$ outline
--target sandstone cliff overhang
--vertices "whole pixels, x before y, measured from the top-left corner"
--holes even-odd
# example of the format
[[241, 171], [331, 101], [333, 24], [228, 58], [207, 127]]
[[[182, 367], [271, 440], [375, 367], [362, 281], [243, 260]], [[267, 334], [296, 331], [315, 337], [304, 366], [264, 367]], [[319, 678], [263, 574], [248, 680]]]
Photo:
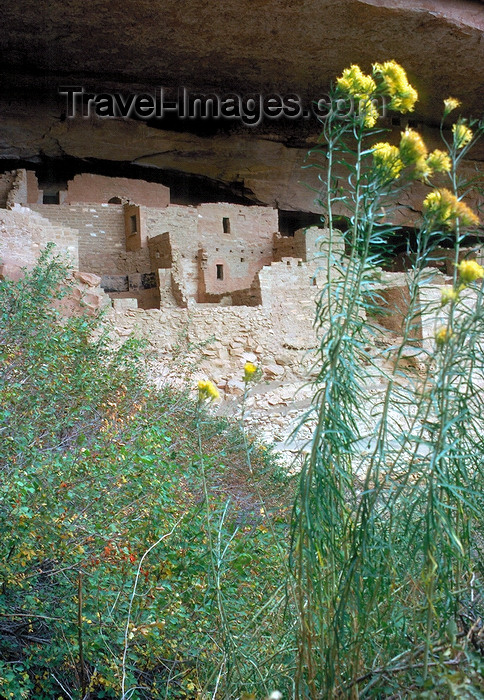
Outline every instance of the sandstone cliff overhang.
[[[201, 124], [150, 124], [129, 120], [66, 120], [64, 99], [57, 94], [59, 86], [77, 84], [93, 91], [149, 91], [157, 86], [223, 93], [294, 93], [309, 102], [325, 92], [343, 68], [356, 61], [367, 71], [373, 62], [393, 58], [404, 65], [421, 98], [411, 119], [428, 129], [437, 128], [444, 98], [451, 95], [461, 100], [463, 115], [481, 117], [484, 109], [484, 6], [480, 0], [304, 0], [298, 3], [283, 0], [208, 2], [204, 0], [126, 0], [120, 4], [105, 0], [86, 3], [79, 0], [56, 0], [40, 4], [29, 0], [4, 6], [1, 33], [2, 92], [0, 96], [0, 160], [33, 162], [43, 159], [76, 158], [128, 163], [200, 176], [246, 193], [252, 201], [286, 209], [314, 210], [313, 195], [300, 186], [302, 162], [320, 127], [314, 120], [275, 120], [254, 128], [234, 123], [210, 134], [200, 132]], [[484, 147], [473, 152], [474, 161], [484, 161]]]

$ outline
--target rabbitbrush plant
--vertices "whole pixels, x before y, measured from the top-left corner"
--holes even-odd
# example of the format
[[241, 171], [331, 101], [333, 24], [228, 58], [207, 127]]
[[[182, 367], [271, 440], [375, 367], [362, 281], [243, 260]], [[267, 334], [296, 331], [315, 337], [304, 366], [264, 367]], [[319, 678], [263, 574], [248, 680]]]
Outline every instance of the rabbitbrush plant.
[[[295, 695], [300, 698], [361, 697], [483, 697], [484, 683], [482, 651], [484, 507], [484, 417], [482, 392], [484, 385], [484, 343], [483, 268], [472, 258], [460, 262], [462, 242], [480, 225], [477, 214], [462, 199], [477, 182], [465, 182], [459, 175], [459, 165], [484, 129], [483, 125], [460, 118], [448, 129], [449, 114], [460, 104], [452, 98], [445, 101], [441, 130], [444, 148], [430, 152], [418, 131], [406, 127], [395, 144], [382, 140], [375, 100], [385, 97], [391, 109], [404, 113], [413, 109], [417, 96], [401, 66], [391, 61], [373, 66], [373, 75], [365, 75], [357, 65], [345, 70], [333, 89], [332, 100], [354, 101], [354, 116], [343, 119], [331, 113], [325, 121], [319, 145], [310, 154], [322, 172], [320, 200], [325, 209], [328, 233], [324, 288], [318, 300], [316, 325], [319, 331], [319, 368], [312, 417], [317, 422], [309, 453], [301, 474], [293, 518], [291, 556], [298, 601], [299, 637]], [[382, 335], [374, 319], [380, 302], [377, 269], [396, 229], [388, 224], [396, 196], [417, 179], [430, 187], [423, 203], [423, 218], [407, 251], [412, 264], [408, 274], [408, 310], [398, 345], [393, 348], [394, 366], [379, 362], [375, 348]], [[454, 252], [453, 279], [434, 303], [424, 303], [422, 290], [432, 282], [429, 264], [451, 240]], [[407, 345], [418, 342], [420, 319], [435, 319], [435, 337], [424, 344], [421, 370], [413, 375], [402, 373], [400, 361]], [[334, 211], [348, 215], [347, 256], [337, 254]], [[380, 382], [387, 388], [375, 398], [369, 395], [368, 386]]]

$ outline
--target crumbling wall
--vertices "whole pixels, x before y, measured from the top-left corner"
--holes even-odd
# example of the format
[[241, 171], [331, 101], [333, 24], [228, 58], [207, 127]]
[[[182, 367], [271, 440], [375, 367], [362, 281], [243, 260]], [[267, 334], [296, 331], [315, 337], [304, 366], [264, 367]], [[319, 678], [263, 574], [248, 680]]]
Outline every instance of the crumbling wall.
[[287, 258], [282, 261], [273, 263], [268, 267], [264, 267], [259, 274], [261, 292], [262, 306], [270, 311], [274, 326], [280, 335], [282, 344], [286, 347], [299, 348], [307, 346], [307, 339], [313, 336], [312, 326], [314, 321], [315, 297], [318, 291], [318, 283], [315, 266], [291, 258]]
[[15, 179], [16, 171], [0, 174], [0, 208], [5, 209], [7, 206], [7, 201], [9, 193], [12, 187], [13, 183]]
[[225, 203], [213, 204], [202, 204], [197, 207], [172, 205], [163, 210], [146, 209], [146, 227], [148, 236], [153, 253], [152, 265], [157, 262], [153, 257], [158, 252], [159, 267], [167, 266], [168, 247], [166, 235], [168, 234], [173, 262], [177, 269], [176, 282], [183, 296], [204, 303], [215, 303], [235, 292], [241, 300], [245, 292], [254, 304], [255, 276], [263, 265], [270, 264], [272, 259], [273, 237], [277, 227], [277, 210], [265, 207], [249, 207]]
[[145, 212], [146, 231], [149, 241], [168, 233], [172, 255], [172, 265], [174, 269], [174, 292], [175, 296], [182, 306], [186, 306], [188, 299], [198, 300], [198, 265], [197, 261], [198, 239], [198, 212], [196, 207], [180, 205], [171, 205], [163, 210], [147, 208]]
[[[274, 240], [273, 258], [274, 262], [278, 262], [288, 257], [298, 258], [304, 261], [309, 261], [321, 256], [324, 256], [328, 249], [328, 229], [316, 226], [296, 230], [293, 236], [283, 236], [279, 233], [275, 233]], [[333, 254], [339, 254], [344, 252], [344, 240], [342, 234], [335, 230], [333, 233]]]
[[13, 210], [0, 210], [0, 257], [2, 261], [21, 266], [32, 267], [35, 263], [41, 250], [50, 242], [54, 242], [61, 252], [66, 252], [74, 268], [79, 268], [78, 245], [78, 231], [68, 226], [56, 225], [31, 210], [17, 205]]
[[273, 238], [278, 226], [277, 210], [266, 207], [249, 207], [224, 203], [217, 204], [203, 204], [198, 207], [198, 236], [200, 247], [203, 251], [199, 291], [199, 301], [203, 302], [207, 295], [220, 295], [250, 289], [257, 273], [264, 265], [271, 264], [273, 251]]
[[167, 269], [172, 267], [173, 255], [169, 232], [164, 232], [148, 240], [148, 245], [151, 269], [153, 270], [162, 269]]
[[95, 206], [77, 206], [64, 204], [62, 205], [33, 205], [32, 209], [40, 213], [58, 226], [64, 226], [69, 222], [78, 229], [79, 263], [80, 269], [100, 276], [103, 288], [114, 298], [136, 298], [140, 308], [151, 308], [159, 306], [160, 301], [156, 276], [150, 266], [149, 250], [147, 245], [135, 251], [126, 251], [125, 218], [123, 205], [102, 204]]
[[68, 183], [65, 204], [72, 204], [90, 203], [95, 204], [108, 203], [111, 198], [118, 198], [123, 203], [132, 203], [149, 207], [162, 208], [168, 206], [170, 199], [170, 190], [162, 184], [139, 180], [123, 178], [116, 178], [87, 173], [77, 175]]
[[13, 208], [16, 204], [23, 206], [39, 203], [42, 198], [42, 192], [39, 190], [37, 178], [34, 172], [23, 169], [17, 169], [0, 175], [0, 208]]

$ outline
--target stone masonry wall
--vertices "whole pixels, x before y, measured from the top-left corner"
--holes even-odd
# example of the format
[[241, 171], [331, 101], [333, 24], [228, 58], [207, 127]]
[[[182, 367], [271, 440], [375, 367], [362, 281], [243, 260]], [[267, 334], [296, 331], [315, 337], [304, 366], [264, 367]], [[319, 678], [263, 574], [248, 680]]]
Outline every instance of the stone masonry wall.
[[303, 263], [292, 258], [288, 258], [283, 261], [274, 263], [268, 267], [264, 267], [259, 274], [261, 292], [262, 306], [270, 312], [273, 324], [279, 334], [281, 344], [286, 348], [297, 349], [307, 348], [307, 339], [313, 337], [312, 325], [314, 321], [315, 299], [318, 289], [317, 265], [313, 263]]
[[169, 188], [157, 183], [124, 178], [114, 178], [87, 173], [83, 173], [76, 176], [69, 182], [65, 199], [66, 204], [90, 203], [94, 204], [107, 203], [112, 198], [117, 197], [122, 201], [150, 207], [162, 208], [168, 206], [170, 199], [170, 193]]
[[41, 250], [49, 242], [54, 242], [62, 252], [66, 251], [74, 268], [79, 267], [78, 248], [78, 232], [70, 227], [54, 224], [29, 209], [17, 206], [12, 210], [0, 210], [0, 258], [3, 262], [7, 262], [32, 268]]
[[12, 187], [15, 177], [15, 171], [13, 172], [7, 172], [0, 175], [0, 208], [4, 209], [7, 205], [7, 201], [9, 193]]
[[78, 229], [79, 267], [82, 271], [98, 274], [102, 279], [102, 285], [112, 298], [136, 298], [140, 308], [153, 308], [159, 305], [159, 293], [156, 287], [156, 277], [151, 270], [149, 249], [145, 239], [145, 246], [131, 252], [126, 251], [125, 221], [123, 205], [104, 204], [89, 206], [60, 205], [32, 205], [32, 209], [40, 213], [54, 223], [63, 226], [69, 222]]
[[101, 204], [96, 206], [64, 205], [33, 205], [32, 209], [56, 224], [61, 225], [71, 225], [79, 230], [79, 263], [80, 269], [102, 276], [109, 275], [124, 275], [132, 273], [146, 273], [150, 271], [149, 252], [147, 247], [135, 252], [126, 253], [124, 213], [122, 205], [115, 205]]
[[[198, 207], [171, 205], [162, 211], [150, 208], [146, 210], [146, 227], [149, 240], [169, 233], [169, 240], [178, 277], [182, 281], [184, 294], [189, 298], [203, 302], [240, 290], [249, 290], [258, 271], [272, 260], [273, 237], [278, 225], [277, 210], [265, 207], [248, 207], [222, 203], [218, 204], [203, 204]], [[158, 249], [159, 258], [164, 259], [163, 252]]]
[[158, 209], [146, 208], [145, 212], [146, 232], [149, 240], [168, 232], [173, 258], [172, 263], [173, 271], [180, 294], [180, 301], [185, 305], [188, 298], [197, 300], [198, 294], [197, 241], [198, 212], [196, 207], [177, 205], [171, 205], [162, 211]]
[[220, 204], [203, 204], [198, 207], [198, 233], [203, 256], [201, 262], [201, 272], [200, 301], [204, 300], [204, 295], [220, 295], [250, 288], [258, 271], [272, 261], [273, 237], [278, 228], [278, 216], [276, 210], [268, 207], [246, 207], [224, 203]]
[[0, 175], [0, 208], [12, 208], [17, 204], [23, 206], [42, 202], [42, 193], [38, 187], [38, 181], [34, 172], [23, 169], [17, 169]]

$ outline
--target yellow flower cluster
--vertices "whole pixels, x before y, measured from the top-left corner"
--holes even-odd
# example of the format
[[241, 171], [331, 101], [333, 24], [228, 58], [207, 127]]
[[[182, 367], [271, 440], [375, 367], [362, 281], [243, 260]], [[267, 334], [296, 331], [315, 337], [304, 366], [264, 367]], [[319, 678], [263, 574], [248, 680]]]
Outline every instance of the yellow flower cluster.
[[417, 179], [426, 180], [436, 172], [449, 172], [451, 169], [451, 160], [449, 156], [446, 152], [436, 149], [429, 154], [426, 146], [422, 138], [419, 133], [412, 129], [407, 128], [401, 135], [400, 148], [400, 157], [405, 166], [413, 166], [414, 170], [414, 175]]
[[383, 179], [394, 179], [399, 177], [400, 173], [404, 167], [412, 167], [414, 178], [426, 180], [435, 172], [449, 172], [451, 168], [451, 160], [446, 152], [436, 149], [429, 155], [426, 146], [420, 134], [413, 129], [407, 128], [401, 135], [400, 143], [398, 148], [386, 142], [377, 143], [373, 149], [373, 156], [374, 164], [379, 172], [379, 176]]
[[449, 113], [461, 105], [461, 103], [458, 99], [450, 97], [444, 100], [444, 116], [448, 115]]
[[387, 95], [391, 97], [389, 108], [402, 113], [413, 111], [415, 103], [418, 98], [418, 92], [409, 84], [405, 69], [393, 60], [381, 64], [376, 62], [373, 66], [373, 75], [382, 80], [382, 94]]
[[404, 165], [400, 157], [400, 153], [398, 147], [392, 145], [387, 142], [379, 142], [373, 148], [373, 160], [379, 176], [383, 180], [394, 179], [398, 178], [400, 173], [404, 166]]
[[211, 381], [207, 380], [200, 380], [198, 383], [199, 401], [202, 401], [206, 399], [210, 400], [214, 400], [219, 398], [219, 392], [215, 385]]
[[443, 307], [450, 302], [457, 302], [459, 298], [459, 291], [450, 286], [441, 287], [441, 303]]
[[251, 362], [246, 362], [244, 368], [244, 382], [248, 382], [255, 378], [254, 377], [257, 371], [257, 369], [256, 365]]
[[417, 179], [426, 179], [433, 173], [427, 161], [428, 151], [426, 146], [420, 134], [413, 129], [407, 128], [401, 135], [399, 150], [401, 159], [404, 165], [414, 167], [414, 174]]
[[457, 123], [453, 124], [452, 130], [454, 138], [454, 145], [457, 150], [461, 149], [467, 145], [471, 141], [473, 137], [473, 133], [471, 129], [462, 122]]
[[368, 98], [366, 99], [360, 99], [359, 104], [359, 114], [364, 117], [364, 126], [368, 128], [373, 128], [378, 120], [379, 115], [378, 110], [374, 103]]
[[340, 90], [358, 100], [359, 114], [364, 117], [364, 125], [368, 128], [372, 128], [375, 124], [378, 118], [378, 111], [371, 99], [376, 90], [376, 84], [372, 77], [363, 73], [361, 69], [358, 65], [352, 65], [351, 67], [344, 70], [342, 76], [336, 80], [337, 85]]
[[449, 341], [453, 334], [451, 329], [447, 327], [442, 327], [435, 333], [435, 338], [437, 346], [442, 346]]
[[342, 75], [336, 82], [340, 90], [358, 99], [366, 99], [376, 91], [376, 84], [372, 77], [364, 74], [358, 65], [352, 65], [351, 67], [344, 70]]
[[453, 287], [449, 286], [441, 287], [441, 303], [443, 307], [450, 302], [458, 302], [460, 292], [467, 287], [467, 285], [479, 279], [484, 279], [484, 267], [479, 264], [476, 260], [462, 260], [457, 267], [460, 285]]
[[451, 159], [447, 153], [436, 148], [427, 158], [426, 163], [433, 172], [443, 173], [451, 171]]
[[449, 228], [455, 228], [458, 219], [462, 226], [477, 226], [479, 222], [477, 215], [464, 203], [460, 201], [447, 188], [443, 188], [435, 190], [427, 195], [423, 203], [423, 210], [436, 224], [440, 224]]
[[373, 65], [373, 76], [365, 74], [358, 65], [354, 64], [344, 70], [341, 77], [337, 78], [336, 84], [340, 91], [354, 98], [358, 103], [360, 116], [364, 116], [364, 124], [367, 128], [371, 128], [375, 125], [378, 118], [378, 109], [371, 98], [378, 94], [391, 97], [389, 108], [401, 112], [412, 111], [418, 96], [417, 92], [409, 83], [404, 68], [394, 61], [389, 61], [382, 64], [377, 63]]
[[415, 165], [418, 161], [426, 159], [428, 154], [427, 148], [420, 134], [412, 129], [408, 128], [403, 132], [401, 133], [401, 137], [399, 149], [400, 153], [400, 157], [404, 165]]
[[462, 260], [458, 266], [459, 277], [462, 283], [466, 285], [478, 279], [484, 278], [484, 267], [478, 264], [476, 260]]

